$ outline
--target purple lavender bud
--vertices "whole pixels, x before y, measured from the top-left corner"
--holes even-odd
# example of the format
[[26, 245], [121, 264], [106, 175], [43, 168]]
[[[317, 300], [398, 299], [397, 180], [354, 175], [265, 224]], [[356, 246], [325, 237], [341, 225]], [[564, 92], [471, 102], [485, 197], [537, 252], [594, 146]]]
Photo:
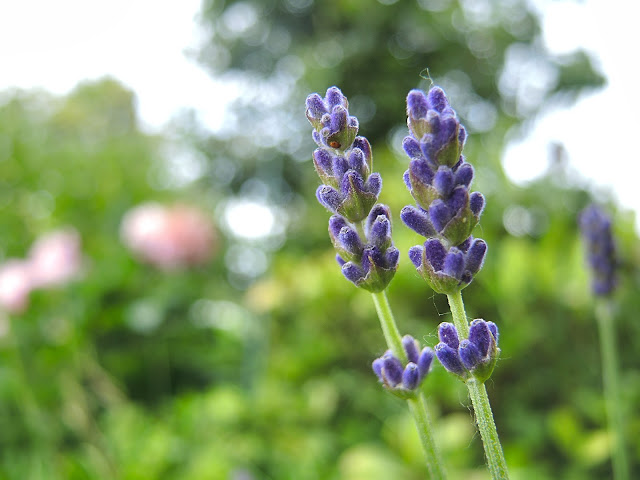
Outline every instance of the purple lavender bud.
[[366, 174], [366, 165], [364, 153], [358, 148], [353, 148], [350, 152], [348, 158], [348, 164], [349, 168], [356, 170], [362, 174]]
[[348, 103], [347, 99], [338, 87], [332, 85], [326, 92], [325, 99], [326, 97], [326, 102], [330, 110], [339, 105], [345, 108], [348, 108]]
[[487, 249], [487, 245], [485, 241], [481, 239], [474, 239], [466, 254], [465, 261], [465, 270], [473, 274], [477, 273], [482, 267], [485, 257]]
[[365, 273], [368, 273], [374, 266], [378, 267], [385, 268], [385, 262], [384, 257], [382, 253], [378, 247], [369, 245], [363, 250], [362, 261], [362, 267]]
[[499, 334], [499, 332], [497, 326], [494, 322], [490, 321], [486, 322], [489, 329], [494, 338], [497, 347], [498, 344]]
[[430, 89], [427, 98], [429, 106], [433, 109], [439, 112], [443, 112], [447, 108], [449, 107], [449, 103], [445, 93], [441, 88], [436, 86]]
[[344, 157], [340, 156], [334, 156], [332, 159], [332, 164], [331, 171], [334, 178], [338, 180], [342, 179], [345, 174], [349, 169], [349, 165], [347, 161]]
[[458, 351], [460, 359], [462, 363], [468, 370], [472, 370], [476, 368], [481, 361], [483, 357], [478, 349], [469, 339], [465, 339], [460, 343]]
[[425, 258], [429, 263], [435, 271], [441, 271], [443, 267], [447, 251], [442, 243], [437, 238], [433, 238], [427, 240], [424, 245]]
[[397, 268], [400, 252], [396, 247], [391, 247], [386, 250], [385, 257], [386, 268], [395, 270]]
[[414, 265], [417, 268], [421, 267], [422, 263], [422, 259], [424, 250], [422, 246], [414, 246], [409, 249], [409, 250], [408, 254], [411, 261]]
[[391, 219], [391, 213], [389, 207], [383, 204], [375, 204], [371, 209], [366, 219], [364, 227], [366, 237], [368, 237], [374, 223], [381, 215], [385, 217], [390, 221]]
[[446, 344], [452, 348], [456, 350], [459, 346], [459, 340], [458, 333], [456, 327], [452, 323], [446, 322], [442, 322], [438, 328], [438, 332], [439, 338], [441, 342]]
[[409, 169], [411, 177], [417, 181], [425, 185], [429, 185], [432, 183], [434, 176], [434, 172], [429, 166], [426, 161], [413, 158], [410, 163]]
[[384, 362], [383, 362], [382, 358], [376, 358], [372, 363], [372, 368], [374, 372], [378, 377], [380, 381], [380, 382], [384, 382], [383, 373], [382, 375], [382, 370]]
[[409, 335], [405, 335], [402, 339], [402, 344], [406, 354], [409, 362], [418, 363], [419, 353], [419, 345], [417, 341], [413, 337]]
[[321, 120], [323, 115], [327, 113], [327, 109], [322, 98], [316, 93], [315, 93], [308, 96], [306, 100], [306, 115], [309, 121], [315, 129], [319, 129], [321, 125]]
[[429, 208], [429, 215], [431, 222], [437, 231], [441, 232], [452, 217], [452, 213], [449, 207], [441, 200], [437, 199], [432, 202]]
[[404, 206], [400, 214], [401, 219], [406, 225], [417, 233], [425, 237], [431, 237], [436, 235], [436, 231], [430, 220], [428, 213], [420, 208], [417, 208], [413, 206]]
[[316, 149], [313, 153], [313, 158], [314, 164], [317, 172], [324, 181], [324, 177], [332, 175], [332, 158], [330, 154], [325, 150], [320, 149]]
[[370, 228], [368, 234], [368, 242], [373, 245], [377, 246], [382, 249], [388, 248], [391, 244], [391, 224], [388, 218], [383, 215], [379, 215]]
[[449, 276], [460, 280], [464, 271], [464, 259], [465, 261], [464, 255], [461, 251], [454, 247], [452, 247], [447, 254], [444, 260], [444, 264], [442, 270], [445, 274]]
[[329, 210], [335, 212], [336, 212], [342, 202], [342, 199], [338, 191], [332, 187], [325, 185], [320, 185], [316, 191], [316, 196], [319, 202]]
[[382, 180], [380, 174], [374, 171], [368, 178], [366, 184], [366, 191], [376, 196], [378, 196], [382, 188]]
[[338, 237], [342, 228], [350, 226], [343, 217], [339, 215], [332, 215], [329, 220], [329, 233], [331, 238], [337, 240]]
[[416, 389], [419, 384], [420, 380], [420, 375], [418, 367], [415, 363], [409, 362], [403, 371], [402, 380], [403, 387], [408, 390], [412, 390]]
[[403, 175], [403, 180], [407, 189], [410, 191], [412, 190], [411, 183], [410, 174], [409, 170], [406, 170]]
[[365, 279], [365, 273], [363, 269], [359, 266], [352, 262], [346, 262], [341, 268], [343, 274], [346, 278], [357, 286], [361, 282]]
[[428, 347], [424, 347], [421, 352], [419, 356], [417, 364], [420, 373], [420, 377], [423, 378], [427, 375], [431, 367], [433, 359], [435, 355], [434, 351]]
[[346, 262], [339, 254], [336, 254], [336, 260], [338, 264], [342, 267]]
[[471, 322], [469, 330], [469, 341], [476, 346], [481, 358], [484, 358], [488, 356], [495, 346], [495, 340], [486, 322], [481, 319], [476, 319]]
[[418, 119], [426, 117], [429, 106], [428, 100], [423, 91], [417, 89], [413, 89], [408, 93], [406, 102], [407, 104], [407, 112], [408, 116]]
[[449, 208], [454, 216], [457, 213], [465, 207], [469, 201], [469, 197], [468, 190], [462, 186], [458, 186], [453, 190], [451, 195], [447, 203], [448, 208]]
[[369, 141], [365, 137], [361, 136], [356, 136], [353, 143], [353, 148], [356, 148], [363, 152], [365, 162], [368, 166], [371, 171], [372, 165], [372, 152], [371, 147]]
[[474, 174], [474, 170], [472, 166], [466, 162], [462, 163], [455, 173], [455, 185], [462, 185], [468, 188], [472, 182]]
[[403, 141], [403, 148], [405, 152], [409, 157], [411, 159], [422, 159], [423, 157], [422, 151], [421, 151], [419, 142], [410, 136], [406, 136]]
[[382, 371], [384, 377], [391, 387], [395, 387], [397, 385], [402, 382], [403, 372], [403, 367], [401, 362], [392, 353], [388, 352], [382, 358], [383, 363], [383, 367]]
[[485, 200], [482, 194], [478, 192], [473, 192], [469, 198], [469, 202], [470, 208], [473, 214], [478, 218], [481, 214], [484, 208]]
[[611, 220], [601, 209], [594, 205], [590, 205], [579, 214], [579, 223], [585, 247], [587, 260], [592, 272], [592, 290], [596, 295], [605, 296], [613, 292], [617, 284], [616, 272], [617, 266], [616, 250], [611, 227]]
[[339, 233], [338, 238], [339, 243], [342, 248], [353, 255], [362, 255], [363, 246], [362, 242], [357, 232], [349, 226], [344, 226]]
[[455, 374], [462, 376], [466, 375], [466, 371], [462, 363], [457, 350], [444, 343], [440, 343], [435, 346], [435, 353], [438, 359], [445, 369]]
[[340, 185], [341, 192], [344, 196], [353, 195], [358, 193], [364, 191], [365, 188], [363, 179], [358, 173], [353, 170], [348, 170], [342, 178]]
[[461, 149], [464, 145], [466, 140], [466, 130], [464, 126], [460, 125], [460, 128], [458, 136], [458, 142]]
[[440, 166], [434, 177], [433, 181], [433, 185], [441, 196], [445, 197], [450, 195], [454, 185], [454, 178], [453, 173], [449, 167], [444, 166]]

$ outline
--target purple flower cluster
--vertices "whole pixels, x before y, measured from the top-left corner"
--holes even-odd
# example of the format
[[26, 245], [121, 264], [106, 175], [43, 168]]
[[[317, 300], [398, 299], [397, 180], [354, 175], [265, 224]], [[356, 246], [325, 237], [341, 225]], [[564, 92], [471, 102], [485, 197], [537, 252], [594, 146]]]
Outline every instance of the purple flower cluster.
[[408, 360], [407, 364], [403, 365], [401, 361], [389, 350], [381, 357], [373, 361], [372, 367], [382, 384], [393, 393], [401, 397], [408, 398], [412, 396], [428, 373], [431, 367], [434, 356], [433, 350], [429, 347], [425, 347], [420, 351], [418, 342], [414, 338], [409, 335], [405, 335], [402, 339], [402, 344]]
[[616, 269], [617, 263], [614, 243], [611, 228], [611, 220], [601, 209], [594, 205], [590, 205], [582, 211], [579, 217], [579, 224], [586, 248], [587, 259], [592, 271], [592, 289], [595, 294], [604, 296], [611, 294], [617, 284], [616, 275]]
[[316, 93], [309, 95], [306, 101], [306, 116], [314, 128], [313, 137], [318, 147], [313, 154], [314, 166], [323, 184], [318, 187], [316, 194], [318, 201], [334, 214], [329, 221], [329, 234], [338, 254], [337, 258], [345, 277], [359, 287], [375, 292], [384, 290], [394, 275], [397, 268], [399, 252], [393, 245], [391, 237], [391, 216], [388, 206], [376, 204], [382, 185], [380, 174], [372, 172], [372, 153], [370, 144], [365, 137], [357, 136], [359, 124], [357, 118], [349, 115], [347, 99], [337, 87], [330, 87], [323, 98]]
[[485, 381], [490, 377], [495, 365], [499, 353], [498, 342], [499, 335], [497, 327], [494, 322], [488, 322], [482, 319], [476, 319], [470, 323], [468, 339], [460, 340], [456, 328], [452, 323], [444, 322], [439, 325], [439, 334], [440, 342], [435, 347], [436, 356], [445, 369], [459, 376], [464, 380], [468, 379], [471, 375], [481, 382]]
[[407, 122], [411, 134], [403, 140], [403, 148], [411, 160], [403, 178], [417, 205], [404, 207], [400, 217], [407, 226], [427, 239], [424, 245], [413, 247], [408, 254], [422, 277], [439, 293], [451, 293], [461, 289], [470, 283], [483, 264], [487, 246], [483, 240], [473, 238], [470, 234], [477, 224], [485, 204], [482, 194], [468, 191], [474, 175], [473, 167], [465, 161], [461, 153], [467, 135], [441, 88], [435, 87], [426, 94], [420, 90], [411, 90], [407, 97]]

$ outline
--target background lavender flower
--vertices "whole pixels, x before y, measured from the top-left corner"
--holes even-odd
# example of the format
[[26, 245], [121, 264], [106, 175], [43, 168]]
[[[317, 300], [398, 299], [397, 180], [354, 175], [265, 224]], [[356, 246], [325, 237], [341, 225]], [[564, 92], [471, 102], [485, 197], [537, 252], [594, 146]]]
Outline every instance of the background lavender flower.
[[399, 251], [394, 247], [391, 236], [391, 216], [389, 208], [376, 202], [382, 186], [380, 175], [372, 172], [372, 157], [371, 146], [365, 137], [357, 136], [358, 120], [348, 114], [348, 100], [337, 87], [330, 87], [323, 98], [316, 93], [309, 95], [306, 101], [306, 116], [314, 128], [312, 135], [318, 147], [313, 154], [314, 166], [323, 184], [318, 187], [316, 193], [317, 201], [335, 214], [329, 219], [329, 235], [338, 253], [337, 260], [345, 277], [359, 287], [375, 292], [384, 290], [393, 277], [397, 268]]
[[611, 219], [598, 207], [592, 204], [585, 208], [579, 215], [579, 225], [585, 245], [587, 260], [592, 272], [592, 290], [597, 295], [610, 295], [617, 284], [616, 271], [617, 262], [614, 243], [611, 228]]
[[414, 246], [409, 253], [410, 258], [420, 273], [436, 292], [451, 293], [468, 285], [482, 266], [487, 247], [483, 240], [472, 238], [471, 233], [478, 222], [484, 207], [484, 197], [478, 192], [468, 192], [474, 173], [472, 166], [466, 162], [461, 154], [466, 138], [466, 133], [441, 88], [435, 87], [426, 94], [420, 90], [411, 90], [407, 97], [407, 121], [410, 133], [403, 141], [404, 150], [411, 160], [404, 177], [405, 183], [418, 205], [404, 207], [401, 213], [402, 220], [410, 228], [428, 239], [423, 246]]
[[382, 356], [373, 361], [372, 367], [382, 384], [393, 393], [403, 398], [408, 398], [414, 395], [423, 380], [429, 372], [431, 367], [434, 356], [433, 350], [429, 347], [425, 347], [420, 351], [418, 342], [411, 335], [405, 335], [402, 339], [403, 348], [408, 360], [405, 366], [391, 351], [388, 351]]

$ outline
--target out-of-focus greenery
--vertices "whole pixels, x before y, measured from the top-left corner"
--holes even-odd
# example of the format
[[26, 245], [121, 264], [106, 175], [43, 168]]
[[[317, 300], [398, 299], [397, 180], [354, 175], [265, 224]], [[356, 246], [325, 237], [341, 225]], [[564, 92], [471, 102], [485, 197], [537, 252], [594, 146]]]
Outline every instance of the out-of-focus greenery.
[[[150, 136], [139, 131], [132, 94], [112, 79], [83, 84], [62, 99], [38, 92], [5, 92], [0, 99], [0, 248], [3, 258], [23, 257], [36, 236], [62, 226], [74, 226], [82, 236], [86, 267], [83, 277], [65, 287], [32, 293], [26, 313], [6, 316], [0, 341], [0, 477], [10, 479], [332, 479], [359, 480], [427, 478], [418, 439], [404, 402], [382, 391], [369, 363], [385, 349], [370, 295], [342, 279], [326, 231], [327, 214], [312, 198], [317, 181], [309, 159], [313, 147], [303, 110], [304, 95], [337, 84], [343, 89], [374, 148], [375, 167], [385, 179], [381, 199], [395, 213], [412, 201], [401, 180], [407, 161], [396, 150], [404, 132], [404, 97], [410, 88], [429, 85], [417, 75], [425, 66], [444, 88], [471, 134], [465, 152], [478, 173], [473, 186], [487, 196], [487, 207], [476, 233], [490, 244], [484, 269], [464, 292], [468, 315], [494, 321], [500, 326], [502, 357], [487, 387], [513, 478], [608, 479], [611, 443], [606, 431], [597, 335], [591, 297], [576, 228], [576, 213], [591, 199], [582, 179], [555, 154], [546, 176], [524, 187], [510, 184], [498, 163], [506, 134], [546, 103], [558, 102], [602, 81], [584, 54], [554, 60], [539, 46], [537, 18], [521, 2], [433, 1], [404, 2], [275, 0], [263, 2], [206, 1], [201, 20], [212, 36], [199, 53], [200, 60], [217, 74], [247, 87], [226, 127], [212, 134], [187, 115], [177, 118], [170, 136]], [[228, 236], [209, 265], [186, 271], [162, 272], [136, 262], [118, 239], [119, 222], [130, 207], [147, 200], [170, 201], [189, 201], [210, 212]], [[628, 447], [635, 472], [640, 468], [640, 376], [638, 372], [640, 253], [631, 215], [616, 212], [616, 231], [623, 266], [617, 318]], [[436, 366], [423, 386], [433, 411], [436, 436], [452, 479], [488, 478], [464, 385]], [[421, 239], [396, 221], [393, 240], [404, 255], [388, 294], [401, 330], [434, 346], [438, 322], [450, 319], [445, 297], [431, 292], [407, 260], [406, 251]], [[250, 240], [237, 238], [223, 226], [227, 201], [243, 197], [270, 206], [286, 229], [286, 236]], [[176, 183], [167, 160], [175, 138], [192, 145], [202, 163], [197, 180]], [[255, 278], [250, 271], [260, 262], [270, 261], [269, 269]]]

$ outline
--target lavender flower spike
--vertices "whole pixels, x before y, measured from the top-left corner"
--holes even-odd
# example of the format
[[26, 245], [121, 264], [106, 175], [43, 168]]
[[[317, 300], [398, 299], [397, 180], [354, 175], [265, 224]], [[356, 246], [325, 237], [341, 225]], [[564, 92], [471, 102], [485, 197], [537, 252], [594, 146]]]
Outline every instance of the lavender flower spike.
[[391, 236], [391, 215], [388, 207], [376, 203], [382, 187], [380, 175], [372, 170], [373, 163], [371, 147], [366, 138], [358, 135], [358, 120], [348, 113], [348, 100], [337, 87], [330, 87], [324, 98], [316, 93], [309, 95], [306, 102], [306, 115], [313, 128], [312, 136], [318, 147], [313, 154], [314, 165], [322, 183], [315, 192], [318, 202], [334, 214], [329, 221], [329, 235], [338, 254], [337, 260], [345, 277], [357, 286], [375, 293], [384, 290], [393, 277], [398, 265], [399, 252], [393, 244]]
[[592, 291], [599, 296], [606, 296], [612, 293], [617, 283], [616, 274], [617, 261], [611, 227], [611, 220], [601, 209], [594, 205], [590, 205], [582, 211], [579, 217], [579, 223], [586, 250], [587, 260], [592, 272]]
[[372, 368], [385, 388], [401, 398], [413, 398], [416, 394], [421, 383], [429, 372], [435, 353], [428, 347], [424, 347], [419, 354], [419, 344], [414, 338], [409, 335], [405, 335], [402, 340], [403, 346], [409, 360], [405, 366], [391, 351], [387, 351], [383, 356], [374, 360], [372, 364]]
[[404, 150], [410, 158], [409, 168], [405, 173], [405, 182], [417, 205], [404, 207], [400, 217], [406, 225], [417, 233], [427, 238], [424, 246], [412, 247], [410, 257], [418, 271], [436, 292], [450, 294], [460, 290], [468, 285], [483, 264], [487, 246], [483, 240], [472, 238], [471, 233], [479, 221], [485, 202], [481, 193], [469, 191], [474, 171], [461, 154], [466, 138], [466, 132], [441, 88], [435, 86], [426, 94], [420, 90], [411, 90], [407, 97], [407, 120], [410, 133], [403, 141]]
[[480, 382], [485, 382], [492, 374], [500, 351], [498, 347], [498, 333], [497, 326], [492, 322], [487, 322], [481, 319], [476, 319], [471, 322], [468, 339], [459, 339], [457, 330], [453, 324], [446, 322], [440, 323], [439, 332], [440, 343], [435, 346], [436, 355], [441, 364], [450, 372], [458, 376], [465, 381], [472, 376]]

